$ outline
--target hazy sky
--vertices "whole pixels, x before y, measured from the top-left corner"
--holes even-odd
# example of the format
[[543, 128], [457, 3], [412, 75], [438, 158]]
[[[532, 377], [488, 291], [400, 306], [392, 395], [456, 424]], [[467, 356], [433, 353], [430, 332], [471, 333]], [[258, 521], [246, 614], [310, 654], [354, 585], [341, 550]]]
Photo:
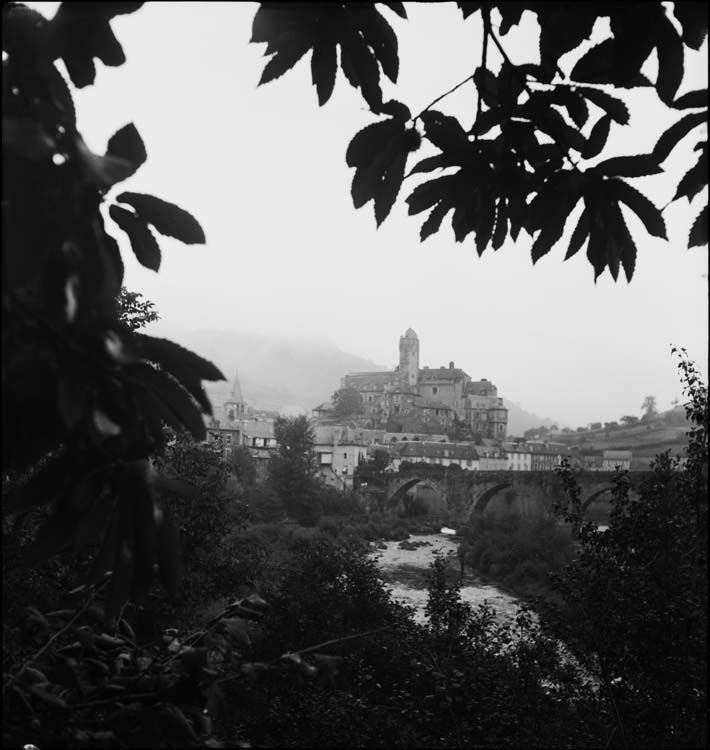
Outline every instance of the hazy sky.
[[[628, 223], [640, 246], [634, 280], [613, 283], [607, 271], [596, 284], [583, 251], [564, 264], [565, 239], [532, 269], [529, 236], [477, 258], [473, 235], [456, 245], [449, 225], [422, 244], [418, 232], [425, 215], [409, 218], [401, 201], [377, 231], [371, 204], [356, 212], [349, 195], [352, 170], [345, 165], [345, 147], [355, 132], [376, 119], [339, 71], [333, 98], [320, 109], [310, 78], [310, 54], [282, 78], [257, 89], [265, 45], [248, 45], [256, 3], [152, 3], [111, 23], [126, 53], [128, 63], [116, 69], [98, 66], [97, 85], [76, 92], [79, 129], [92, 149], [103, 154], [108, 138], [125, 123], [134, 122], [146, 144], [149, 161], [119, 189], [153, 194], [190, 210], [206, 229], [207, 246], [188, 246], [160, 237], [163, 261], [159, 275], [138, 266], [120, 229], [113, 232], [124, 250], [127, 286], [154, 301], [163, 319], [149, 332], [179, 339], [182, 329], [212, 328], [329, 340], [340, 348], [389, 366], [395, 363], [399, 336], [411, 325], [420, 336], [422, 365], [439, 366], [453, 360], [473, 377], [493, 379], [502, 395], [533, 411], [572, 426], [638, 412], [644, 396], [653, 394], [663, 409], [681, 392], [668, 345], [685, 346], [704, 372], [707, 359], [707, 249], [686, 250], [688, 230], [708, 191], [689, 208], [685, 200], [666, 209], [670, 243], [647, 237], [634, 217]], [[385, 97], [395, 96], [417, 112], [470, 73], [480, 63], [480, 38], [476, 16], [464, 23], [454, 3], [408, 4], [409, 22], [383, 9], [400, 38], [400, 81], [396, 88], [383, 82]], [[611, 142], [620, 151], [649, 152], [663, 128], [680, 117], [664, 107], [644, 107], [644, 90], [635, 90], [631, 111], [633, 129], [613, 128]], [[674, 174], [633, 181], [648, 196], [665, 204], [672, 196], [696, 139], [690, 138], [678, 152]], [[707, 44], [686, 61], [687, 76], [679, 93], [707, 85]], [[436, 107], [472, 122], [474, 93], [469, 83]], [[535, 21], [503, 38], [514, 60], [536, 46]], [[58, 3], [29, 3], [51, 18]], [[646, 65], [654, 79], [655, 55]]]

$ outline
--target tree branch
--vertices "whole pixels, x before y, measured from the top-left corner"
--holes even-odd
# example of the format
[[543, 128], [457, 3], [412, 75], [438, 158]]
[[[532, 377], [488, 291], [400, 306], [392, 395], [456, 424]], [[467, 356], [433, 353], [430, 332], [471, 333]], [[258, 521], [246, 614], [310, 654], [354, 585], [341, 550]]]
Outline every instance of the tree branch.
[[[490, 30], [490, 8], [486, 6], [482, 9], [483, 27], [483, 35], [482, 56], [480, 70], [483, 71], [487, 70], [487, 59], [488, 41]], [[481, 114], [482, 102], [481, 90], [478, 87], [477, 92], [477, 109], [475, 123], [478, 123]], [[474, 142], [478, 141], [478, 132], [474, 132]]]

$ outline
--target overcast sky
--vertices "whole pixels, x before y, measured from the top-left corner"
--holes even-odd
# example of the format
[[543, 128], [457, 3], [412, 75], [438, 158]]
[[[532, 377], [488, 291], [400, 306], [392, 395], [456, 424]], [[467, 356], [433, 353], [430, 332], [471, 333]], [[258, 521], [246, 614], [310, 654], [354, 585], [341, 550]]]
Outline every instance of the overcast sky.
[[[190, 210], [206, 230], [207, 246], [188, 246], [161, 237], [163, 263], [158, 275], [137, 265], [120, 230], [114, 232], [124, 250], [127, 286], [154, 301], [163, 320], [149, 332], [179, 339], [181, 330], [211, 328], [326, 340], [383, 365], [395, 365], [399, 336], [411, 325], [421, 341], [421, 365], [438, 366], [453, 360], [473, 377], [494, 380], [501, 394], [527, 409], [572, 426], [637, 413], [645, 395], [656, 395], [660, 409], [681, 393], [669, 344], [684, 345], [705, 373], [707, 357], [707, 249], [686, 250], [689, 227], [708, 191], [689, 208], [685, 200], [666, 209], [670, 243], [647, 237], [634, 217], [628, 223], [640, 246], [634, 281], [613, 283], [607, 271], [596, 283], [583, 251], [564, 264], [564, 241], [532, 268], [528, 235], [478, 259], [472, 235], [457, 245], [449, 225], [421, 245], [418, 231], [425, 215], [409, 218], [401, 201], [377, 231], [371, 204], [356, 212], [349, 197], [352, 172], [345, 164], [345, 147], [355, 132], [376, 119], [339, 71], [333, 98], [320, 109], [310, 79], [310, 54], [282, 78], [257, 89], [265, 45], [248, 45], [256, 3], [149, 3], [134, 14], [116, 18], [112, 24], [128, 60], [119, 68], [98, 67], [97, 85], [76, 92], [79, 129], [92, 149], [103, 154], [108, 138], [125, 123], [134, 122], [146, 144], [149, 161], [119, 189], [153, 194]], [[454, 4], [407, 4], [408, 22], [383, 9], [400, 38], [400, 81], [395, 91], [383, 83], [385, 96], [395, 96], [417, 112], [470, 73], [481, 61], [477, 17], [464, 22]], [[631, 111], [633, 128], [612, 130], [612, 144], [620, 152], [649, 152], [663, 128], [679, 118], [664, 107], [645, 107], [643, 90], [635, 90]], [[671, 198], [696, 140], [690, 138], [679, 151], [672, 175], [636, 180], [636, 186], [663, 205]], [[504, 42], [516, 62], [536, 47], [535, 22], [510, 32]], [[465, 126], [472, 122], [474, 93], [470, 83], [436, 107], [461, 116]], [[707, 45], [686, 62], [687, 76], [679, 93], [707, 85]], [[58, 3], [29, 3], [51, 18]], [[646, 64], [653, 79], [655, 62]]]

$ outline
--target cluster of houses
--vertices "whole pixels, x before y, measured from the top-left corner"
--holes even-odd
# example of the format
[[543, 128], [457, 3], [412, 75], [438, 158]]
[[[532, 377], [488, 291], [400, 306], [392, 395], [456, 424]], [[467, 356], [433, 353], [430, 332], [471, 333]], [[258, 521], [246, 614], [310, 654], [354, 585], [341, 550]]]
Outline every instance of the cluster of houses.
[[[447, 435], [424, 432], [391, 432], [381, 429], [368, 429], [339, 424], [315, 422], [314, 427], [315, 440], [314, 449], [317, 471], [324, 481], [338, 488], [352, 488], [356, 469], [362, 462], [372, 459], [377, 452], [386, 454], [388, 461], [385, 472], [398, 472], [405, 463], [422, 463], [446, 467], [456, 466], [469, 471], [553, 471], [566, 456], [574, 467], [590, 471], [612, 471], [617, 468], [630, 469], [632, 451], [610, 450], [587, 450], [570, 453], [570, 446], [546, 441], [499, 440], [484, 438], [478, 443], [450, 441]], [[274, 416], [249, 410], [243, 402], [238, 376], [235, 377], [232, 391], [222, 410], [222, 419], [211, 419], [207, 425], [208, 439], [220, 444], [225, 454], [238, 445], [247, 447], [256, 462], [258, 475], [265, 476], [269, 458], [277, 446], [274, 430]]]

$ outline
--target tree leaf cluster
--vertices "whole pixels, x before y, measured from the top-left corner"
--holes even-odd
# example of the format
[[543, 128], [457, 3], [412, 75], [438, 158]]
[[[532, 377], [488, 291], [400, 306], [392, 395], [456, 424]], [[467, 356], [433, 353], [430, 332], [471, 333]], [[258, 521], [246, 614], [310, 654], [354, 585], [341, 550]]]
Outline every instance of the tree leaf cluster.
[[[91, 152], [81, 136], [69, 85], [55, 64], [61, 59], [74, 86], [82, 87], [95, 82], [95, 59], [116, 67], [126, 59], [109, 23], [116, 15], [134, 12], [142, 3], [63, 3], [52, 20], [16, 2], [3, 5], [3, 153], [6, 190], [3, 195], [3, 392], [3, 472], [29, 472], [25, 481], [6, 501], [3, 513], [20, 514], [39, 506], [51, 507], [28, 558], [31, 562], [98, 540], [92, 575], [94, 581], [111, 570], [111, 611], [116, 613], [129, 597], [139, 601], [149, 588], [154, 561], [172, 589], [176, 586], [177, 537], [155, 491], [149, 457], [165, 448], [164, 426], [205, 439], [204, 415], [212, 411], [201, 381], [225, 379], [215, 365], [170, 341], [138, 333], [138, 328], [157, 317], [152, 305], [124, 289], [121, 251], [111, 232], [123, 230], [139, 263], [157, 272], [162, 255], [154, 232], [191, 244], [205, 244], [204, 230], [189, 213], [171, 203], [143, 193], [122, 191], [108, 205], [109, 223], [103, 215], [107, 192], [136, 173], [148, 156], [136, 127], [129, 123], [110, 138], [104, 155]], [[31, 470], [43, 456], [51, 456], [43, 467]]]
[[[353, 61], [341, 34], [353, 19], [379, 17], [375, 3], [317, 4], [262, 3], [255, 17], [252, 43], [267, 43], [266, 55], [272, 55], [261, 82], [280, 76], [312, 48], [312, 72], [321, 105], [328, 101], [337, 70], [335, 47], [341, 45], [340, 63], [347, 81], [361, 92], [373, 115], [389, 115], [355, 134], [346, 151], [346, 164], [355, 170], [351, 191], [355, 209], [373, 200], [377, 227], [390, 213], [406, 176], [437, 173], [415, 187], [406, 198], [410, 215], [429, 211], [419, 233], [422, 241], [441, 230], [444, 218], [451, 214], [451, 228], [458, 243], [472, 233], [479, 256], [490, 246], [497, 251], [508, 239], [519, 244], [521, 230], [529, 236], [533, 264], [550, 252], [570, 227], [565, 261], [585, 248], [595, 279], [607, 269], [616, 282], [621, 269], [629, 282], [636, 268], [638, 242], [628, 228], [628, 214], [633, 212], [649, 235], [668, 240], [662, 211], [628, 180], [664, 174], [663, 165], [682, 138], [707, 123], [707, 89], [677, 95], [683, 81], [686, 49], [699, 50], [707, 35], [707, 9], [702, 4], [684, 3], [635, 5], [631, 3], [458, 3], [464, 20], [474, 18], [483, 26], [482, 62], [462, 84], [472, 80], [476, 90], [474, 125], [468, 132], [457, 118], [432, 108], [453, 88], [413, 117], [407, 105], [394, 99], [383, 105], [376, 59], [394, 84], [398, 69], [396, 35], [390, 26], [380, 59], [372, 46], [370, 67], [353, 77]], [[639, 87], [654, 91], [659, 105], [688, 113], [660, 135], [652, 153], [606, 157], [607, 145], [617, 129], [633, 127], [628, 90]], [[521, 23], [525, 11], [534, 14], [539, 25], [539, 59], [512, 64], [504, 38], [512, 27]], [[671, 200], [693, 199], [707, 187], [707, 134], [697, 143], [698, 161], [684, 174]], [[707, 200], [697, 215], [688, 237], [688, 247], [707, 245]], [[609, 19], [610, 36], [581, 53], [599, 19]], [[410, 166], [409, 155], [420, 147], [422, 141], [437, 152]], [[659, 62], [655, 83], [640, 71], [652, 53]], [[363, 31], [363, 45], [371, 38]]]

